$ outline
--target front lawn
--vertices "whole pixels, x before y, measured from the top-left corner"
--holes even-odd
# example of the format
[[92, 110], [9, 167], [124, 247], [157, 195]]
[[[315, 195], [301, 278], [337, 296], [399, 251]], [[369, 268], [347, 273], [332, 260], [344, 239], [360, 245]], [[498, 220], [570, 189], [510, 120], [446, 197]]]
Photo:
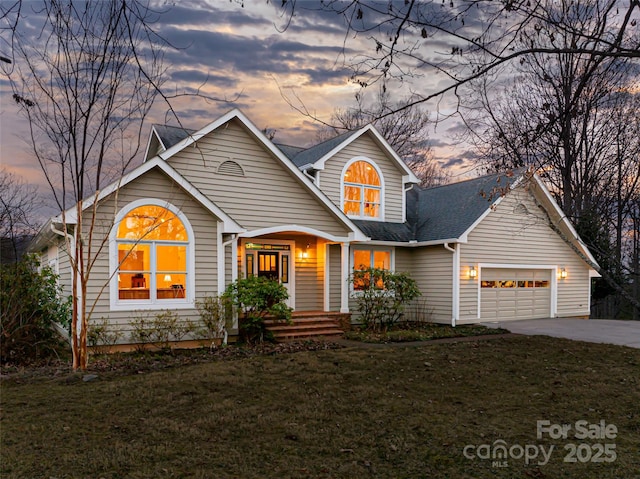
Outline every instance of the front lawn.
[[[85, 383], [80, 376], [68, 374], [46, 380], [4, 381], [2, 385], [1, 448], [0, 476], [4, 478], [362, 478], [621, 478], [637, 477], [640, 464], [640, 350], [542, 337], [514, 337], [418, 346], [390, 345], [250, 356], [123, 375], [98, 372], [98, 379]], [[616, 425], [617, 437], [576, 439], [574, 425], [583, 419], [589, 425]], [[537, 437], [537, 421], [572, 425], [566, 438]], [[506, 443], [511, 457], [500, 462], [482, 458], [484, 449]], [[534, 447], [554, 448], [547, 464], [539, 464], [541, 456], [526, 461], [520, 452]], [[601, 458], [597, 444], [613, 444], [616, 457], [612, 462], [589, 462]], [[571, 456], [571, 443], [579, 454]]]
[[509, 331], [501, 328], [491, 328], [481, 325], [459, 325], [455, 327], [433, 323], [425, 322], [419, 323], [400, 323], [388, 331], [374, 332], [364, 329], [355, 329], [344, 334], [346, 339], [372, 343], [404, 342], [419, 341], [427, 341], [437, 339], [479, 336], [510, 333]]

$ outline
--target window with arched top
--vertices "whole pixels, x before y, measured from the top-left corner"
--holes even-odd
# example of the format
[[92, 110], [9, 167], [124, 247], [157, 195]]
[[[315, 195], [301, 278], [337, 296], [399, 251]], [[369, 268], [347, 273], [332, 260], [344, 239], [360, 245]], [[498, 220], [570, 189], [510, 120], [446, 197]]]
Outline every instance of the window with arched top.
[[343, 212], [349, 216], [364, 218], [381, 218], [382, 181], [380, 175], [376, 167], [368, 161], [362, 160], [357, 160], [350, 164], [343, 175]]
[[174, 303], [186, 303], [192, 292], [192, 235], [190, 227], [181, 213], [176, 209], [165, 204], [142, 204], [138, 201], [128, 207], [116, 225], [115, 237], [112, 245], [115, 262], [115, 270], [112, 281], [118, 284], [112, 291], [117, 291], [115, 305], [138, 307], [146, 305], [164, 307]]

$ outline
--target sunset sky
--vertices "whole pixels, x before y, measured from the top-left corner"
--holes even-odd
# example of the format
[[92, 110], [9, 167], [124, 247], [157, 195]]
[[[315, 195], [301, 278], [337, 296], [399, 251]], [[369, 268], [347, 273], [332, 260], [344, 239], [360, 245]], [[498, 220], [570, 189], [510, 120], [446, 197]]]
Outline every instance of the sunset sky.
[[[168, 7], [155, 28], [179, 50], [167, 50], [165, 56], [168, 78], [165, 88], [176, 90], [201, 87], [201, 91], [212, 96], [237, 100], [233, 102], [206, 102], [201, 99], [182, 100], [173, 104], [180, 114], [184, 126], [199, 129], [234, 107], [240, 108], [258, 127], [276, 130], [275, 141], [303, 146], [313, 143], [318, 125], [291, 108], [282, 97], [281, 91], [296, 103], [303, 102], [305, 107], [322, 119], [328, 121], [334, 108], [353, 105], [359, 87], [350, 81], [349, 65], [362, 53], [372, 53], [376, 46], [370, 38], [350, 36], [345, 39], [345, 24], [337, 14], [316, 10], [317, 1], [298, 2], [296, 13], [286, 31], [280, 33], [288, 20], [272, 2], [259, 1], [239, 3], [219, 0], [191, 0], [176, 2]], [[12, 100], [6, 76], [0, 76], [1, 165], [34, 183], [44, 186], [44, 179], [26, 141], [28, 127]], [[470, 174], [468, 157], [472, 154], [456, 143], [455, 135], [462, 127], [457, 120], [448, 120], [433, 126], [430, 132], [430, 143], [442, 165], [450, 168], [458, 178]], [[391, 91], [392, 99], [399, 100], [412, 91], [428, 94], [447, 84], [444, 76], [422, 70], [422, 75]], [[434, 121], [438, 110], [442, 116], [447, 114], [451, 99], [446, 98], [425, 105]], [[35, 16], [34, 9], [35, 2], [25, 2], [20, 29], [29, 28]], [[152, 123], [165, 123], [166, 106], [158, 103], [144, 131], [148, 132]], [[367, 94], [373, 100], [378, 90], [373, 86]]]

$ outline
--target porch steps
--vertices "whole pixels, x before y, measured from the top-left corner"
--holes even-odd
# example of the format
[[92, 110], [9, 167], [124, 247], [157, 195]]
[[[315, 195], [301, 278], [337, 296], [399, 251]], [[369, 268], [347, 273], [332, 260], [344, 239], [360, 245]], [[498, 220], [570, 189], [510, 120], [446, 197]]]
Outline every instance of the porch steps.
[[319, 337], [341, 337], [343, 333], [338, 319], [326, 313], [318, 313], [296, 312], [293, 316], [291, 324], [281, 320], [265, 320], [266, 329], [272, 333], [276, 341], [281, 341]]

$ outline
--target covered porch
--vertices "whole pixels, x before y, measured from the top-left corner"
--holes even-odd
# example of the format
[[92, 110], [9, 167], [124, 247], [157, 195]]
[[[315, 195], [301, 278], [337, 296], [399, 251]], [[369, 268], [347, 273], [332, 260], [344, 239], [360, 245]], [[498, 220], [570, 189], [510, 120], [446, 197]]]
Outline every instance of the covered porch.
[[[339, 237], [307, 227], [295, 225], [288, 225], [280, 227], [269, 228], [233, 235], [225, 235], [220, 240], [222, 247], [219, 251], [219, 268], [220, 280], [224, 276], [224, 280], [219, 282], [219, 293], [223, 292], [227, 285], [239, 278], [245, 278], [251, 275], [277, 280], [289, 291], [289, 305], [294, 311], [294, 318], [307, 319], [314, 317], [326, 317], [328, 313], [333, 313], [332, 317], [349, 313], [349, 251], [352, 237]], [[344, 318], [337, 323], [344, 324]]]

